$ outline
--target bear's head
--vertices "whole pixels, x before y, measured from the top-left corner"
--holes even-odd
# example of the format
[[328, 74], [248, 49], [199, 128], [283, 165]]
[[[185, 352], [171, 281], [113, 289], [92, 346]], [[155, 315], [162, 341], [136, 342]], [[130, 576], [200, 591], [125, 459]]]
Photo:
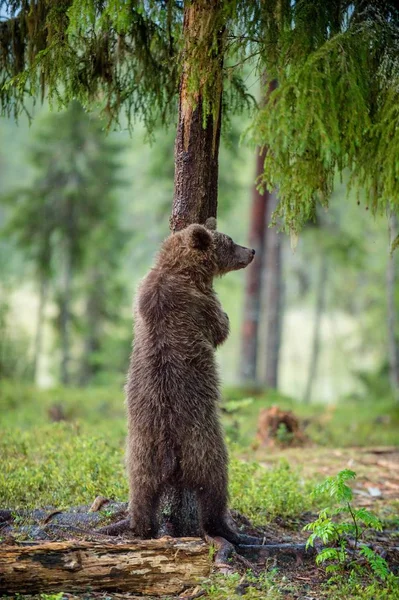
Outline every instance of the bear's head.
[[255, 254], [255, 250], [236, 244], [231, 237], [216, 230], [216, 219], [212, 217], [206, 221], [204, 228], [205, 232], [211, 239], [210, 249], [213, 256], [214, 266], [214, 275], [219, 276], [223, 275], [231, 271], [242, 269], [249, 265], [252, 261]]
[[168, 265], [174, 272], [179, 271], [191, 272], [193, 278], [210, 279], [216, 276], [220, 276], [232, 271], [244, 268], [252, 262], [256, 251], [239, 245], [226, 234], [216, 231], [216, 219], [210, 217], [204, 225], [194, 224], [172, 235], [165, 242], [161, 254], [161, 261], [164, 266]]

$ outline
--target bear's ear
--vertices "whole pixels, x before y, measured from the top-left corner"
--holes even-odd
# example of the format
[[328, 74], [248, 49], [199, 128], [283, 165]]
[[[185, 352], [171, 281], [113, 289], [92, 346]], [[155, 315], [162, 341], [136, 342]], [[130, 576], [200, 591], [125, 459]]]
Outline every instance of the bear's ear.
[[189, 242], [190, 246], [198, 250], [203, 251], [208, 250], [212, 243], [212, 238], [210, 233], [206, 230], [204, 226], [200, 225], [191, 225], [189, 233]]
[[216, 231], [217, 227], [217, 222], [215, 217], [210, 217], [206, 220], [205, 225], [205, 226], [208, 230], [212, 231]]

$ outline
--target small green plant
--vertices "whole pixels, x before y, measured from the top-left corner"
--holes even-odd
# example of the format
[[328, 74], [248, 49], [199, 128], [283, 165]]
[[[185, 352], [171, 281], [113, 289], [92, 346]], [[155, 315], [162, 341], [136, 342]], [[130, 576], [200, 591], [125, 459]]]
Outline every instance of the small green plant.
[[247, 600], [258, 600], [266, 598], [269, 600], [281, 600], [284, 596], [279, 587], [276, 577], [277, 573], [273, 568], [271, 571], [261, 573], [257, 575], [251, 571], [247, 571], [243, 576], [238, 573], [234, 573], [227, 575], [215, 574], [207, 581], [203, 585], [204, 598], [212, 600], [239, 600], [244, 597]]
[[293, 433], [289, 431], [285, 423], [280, 423], [276, 432], [276, 437], [279, 443], [283, 445], [289, 445], [291, 442], [293, 438]]
[[357, 474], [349, 469], [342, 470], [334, 477], [329, 477], [315, 488], [315, 493], [328, 493], [333, 501], [333, 506], [320, 511], [317, 519], [313, 522], [306, 525], [304, 529], [312, 532], [307, 541], [307, 547], [313, 546], [317, 539], [331, 546], [322, 549], [318, 554], [316, 560], [317, 564], [328, 563], [325, 569], [329, 572], [336, 572], [349, 570], [353, 573], [358, 569], [361, 562], [366, 562], [376, 576], [383, 580], [387, 579], [390, 573], [389, 568], [385, 560], [365, 544], [362, 540], [366, 531], [370, 530], [381, 531], [382, 527], [381, 521], [371, 512], [362, 507], [357, 509], [352, 505], [353, 493], [347, 482], [355, 478]]

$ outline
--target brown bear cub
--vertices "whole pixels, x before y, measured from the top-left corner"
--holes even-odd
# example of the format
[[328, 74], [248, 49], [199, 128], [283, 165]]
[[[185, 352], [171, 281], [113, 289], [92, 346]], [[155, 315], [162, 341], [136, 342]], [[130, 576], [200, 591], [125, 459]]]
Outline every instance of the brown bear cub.
[[194, 224], [179, 232], [169, 236], [163, 244], [155, 265], [140, 286], [136, 299], [134, 343], [126, 387], [128, 418], [127, 464], [130, 492], [129, 511], [133, 533], [141, 538], [155, 537], [158, 530], [157, 514], [160, 497], [166, 487], [195, 492], [198, 500], [203, 531], [212, 536], [222, 536], [237, 544], [238, 536], [227, 523], [227, 466], [228, 458], [218, 414], [219, 382], [214, 349], [225, 341], [229, 332], [229, 320], [213, 289], [213, 278], [246, 267], [252, 260], [256, 251], [235, 244], [229, 236], [215, 231], [216, 221], [212, 218], [204, 225]]

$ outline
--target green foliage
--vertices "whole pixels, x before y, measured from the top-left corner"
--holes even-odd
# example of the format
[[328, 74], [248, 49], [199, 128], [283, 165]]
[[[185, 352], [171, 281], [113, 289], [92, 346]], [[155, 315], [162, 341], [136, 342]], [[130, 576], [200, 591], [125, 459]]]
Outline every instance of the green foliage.
[[[25, 95], [47, 90], [51, 102], [66, 106], [75, 97], [86, 106], [93, 101], [100, 105], [109, 121], [116, 120], [123, 108], [129, 121], [141, 117], [151, 132], [157, 122], [167, 122], [173, 111], [183, 64], [187, 66], [187, 100], [193, 107], [201, 94], [204, 124], [209, 115], [218, 116], [222, 88], [226, 88], [225, 117], [249, 104], [250, 89], [245, 70], [248, 61], [258, 73], [278, 80], [278, 87], [255, 116], [253, 138], [256, 143], [270, 147], [261, 184], [279, 188], [280, 203], [277, 212], [288, 229], [296, 233], [306, 219], [314, 217], [317, 203], [327, 204], [333, 188], [335, 173], [350, 168], [352, 185], [364, 187], [367, 202], [374, 211], [396, 203], [399, 183], [396, 174], [396, 157], [399, 149], [397, 89], [399, 74], [397, 63], [399, 13], [395, 2], [366, 0], [321, 3], [310, 0], [259, 3], [254, 0], [227, 0], [212, 7], [212, 18], [207, 18], [210, 8], [203, 9], [200, 2], [192, 5], [195, 15], [183, 30], [183, 9], [192, 10], [189, 4], [151, 1], [41, 0], [32, 5], [21, 0], [1, 0], [0, 6], [7, 16], [1, 24], [0, 39], [2, 58], [0, 77], [0, 102], [4, 113], [20, 112]], [[370, 168], [369, 156], [373, 156], [374, 168]]]
[[84, 423], [88, 430], [96, 434], [108, 435], [115, 440], [121, 440], [125, 434], [126, 424], [124, 401], [122, 387], [89, 387], [83, 391], [78, 388], [70, 388], [60, 387], [42, 390], [32, 385], [27, 385], [17, 381], [2, 380], [0, 388], [0, 412], [2, 416], [1, 426], [11, 431], [20, 428], [24, 430], [46, 427], [49, 423], [49, 412], [52, 406], [56, 405], [62, 407], [66, 421], [73, 423]]
[[3, 467], [0, 476], [0, 505], [12, 508], [31, 508], [41, 506], [52, 506], [63, 508], [81, 504], [90, 504], [98, 494], [118, 500], [125, 500], [127, 496], [127, 485], [123, 462], [124, 448], [123, 439], [95, 435], [93, 431], [89, 436], [84, 428], [76, 424], [64, 423], [57, 423], [26, 431], [6, 431], [2, 433], [0, 444], [0, 454]]
[[[395, 134], [397, 69], [398, 21], [399, 13], [393, 3], [358, 2], [337, 4], [333, 2], [326, 4], [323, 11], [317, 2], [292, 2], [292, 14], [287, 14], [287, 19], [293, 19], [295, 26], [281, 40], [280, 51], [274, 70], [279, 85], [255, 120], [254, 135], [256, 140], [269, 146], [262, 183], [279, 188], [280, 204], [275, 216], [280, 216], [289, 229], [295, 231], [308, 219], [314, 217], [317, 201], [326, 205], [333, 189], [335, 173], [350, 168], [352, 184], [365, 190], [367, 204], [375, 211], [394, 204], [397, 196], [397, 180], [394, 169], [397, 142]], [[374, 168], [370, 168], [370, 155], [375, 161]], [[310, 18], [313, 24], [312, 29], [307, 26]]]
[[[327, 564], [326, 571], [331, 572], [342, 570], [350, 570], [353, 574], [358, 566], [359, 557], [363, 557], [375, 576], [385, 581], [389, 576], [390, 572], [386, 561], [374, 551], [360, 541], [367, 530], [382, 531], [382, 523], [374, 514], [362, 507], [357, 509], [352, 505], [353, 493], [347, 482], [355, 478], [356, 473], [348, 469], [341, 471], [334, 477], [329, 477], [315, 488], [315, 493], [328, 493], [334, 502], [335, 506], [321, 510], [317, 519], [311, 523], [307, 524], [304, 529], [312, 532], [307, 541], [307, 546], [313, 546], [316, 540], [320, 539], [324, 544], [333, 544], [333, 547], [324, 548], [317, 554], [316, 564]], [[353, 547], [348, 543], [353, 539]]]
[[382, 587], [380, 581], [376, 580], [367, 584], [362, 578], [358, 577], [340, 578], [334, 582], [325, 587], [325, 597], [331, 600], [359, 600], [360, 598], [363, 600], [396, 600], [399, 596], [398, 578], [390, 574]]
[[172, 104], [171, 100], [176, 91], [177, 73], [175, 37], [181, 21], [181, 11], [178, 5], [169, 4], [166, 11], [161, 3], [125, 2], [118, 0], [101, 3], [91, 0], [85, 2], [77, 1], [40, 0], [32, 6], [18, 1], [0, 1], [0, 8], [7, 11], [11, 18], [2, 23], [1, 47], [4, 55], [0, 81], [2, 110], [17, 114], [21, 109], [22, 98], [26, 92], [34, 96], [47, 89], [50, 101], [65, 106], [73, 99], [78, 99], [83, 105], [95, 97], [107, 116], [117, 118], [119, 109], [124, 106], [129, 120], [139, 115], [143, 117], [148, 128], [160, 118], [164, 120], [169, 113]]
[[[231, 506], [235, 509], [249, 517], [255, 525], [263, 525], [278, 516], [285, 517], [294, 517], [311, 508], [313, 504], [309, 491], [301, 482], [299, 473], [291, 469], [287, 461], [282, 461], [273, 469], [266, 469], [256, 462], [245, 462], [232, 458], [230, 462], [230, 484]], [[245, 494], [241, 493], [245, 488]]]
[[50, 114], [37, 123], [28, 153], [28, 159], [35, 172], [34, 182], [29, 187], [17, 188], [6, 199], [13, 208], [6, 232], [15, 236], [21, 248], [26, 250], [40, 273], [49, 274], [58, 247], [68, 246], [72, 267], [84, 260], [90, 234], [100, 226], [106, 218], [109, 229], [115, 230], [115, 198], [112, 191], [119, 185], [117, 156], [122, 147], [104, 136], [100, 120], [88, 117], [77, 102], [72, 102], [67, 110], [58, 114]]
[[[99, 119], [88, 116], [78, 102], [72, 102], [67, 111], [48, 115], [37, 124], [29, 150], [29, 160], [34, 170], [34, 179], [30, 186], [15, 189], [7, 195], [9, 220], [3, 234], [13, 236], [22, 252], [32, 264], [41, 287], [51, 288], [53, 300], [58, 304], [59, 313], [54, 323], [60, 336], [63, 355], [62, 364], [62, 376], [65, 384], [70, 380], [69, 363], [71, 328], [72, 321], [84, 342], [83, 359], [79, 369], [75, 369], [75, 377], [82, 383], [88, 383], [105, 365], [111, 369], [102, 350], [107, 338], [105, 325], [121, 323], [121, 313], [114, 308], [123, 300], [126, 288], [120, 276], [119, 262], [127, 241], [127, 235], [120, 225], [120, 209], [115, 189], [121, 185], [119, 155], [123, 147], [105, 136]], [[80, 315], [73, 303], [83, 298], [86, 305], [85, 315]], [[123, 370], [130, 350], [124, 344]]]
[[256, 600], [266, 598], [272, 600], [279, 600], [285, 596], [280, 590], [280, 585], [276, 578], [276, 572], [272, 570], [268, 572], [265, 571], [257, 575], [248, 570], [244, 576], [238, 573], [234, 573], [230, 575], [222, 575], [216, 574], [209, 580], [204, 582], [203, 587], [205, 593], [204, 598], [208, 598], [214, 600], [240, 600], [243, 596], [249, 600]]

